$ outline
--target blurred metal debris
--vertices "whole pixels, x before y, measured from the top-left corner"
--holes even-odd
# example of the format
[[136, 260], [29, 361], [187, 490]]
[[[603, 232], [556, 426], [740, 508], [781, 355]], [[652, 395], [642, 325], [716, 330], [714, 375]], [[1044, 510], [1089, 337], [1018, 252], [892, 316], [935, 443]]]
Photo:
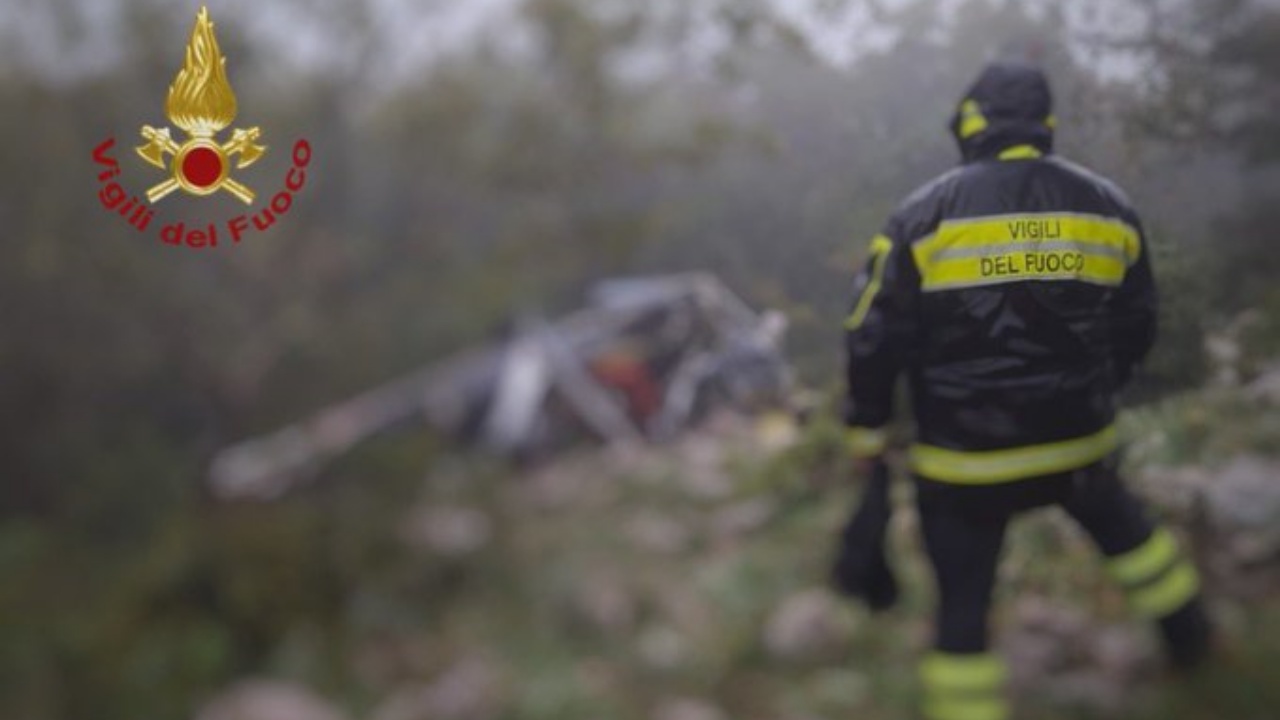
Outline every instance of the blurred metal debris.
[[716, 278], [704, 273], [607, 280], [590, 291], [587, 307], [554, 321], [534, 317], [520, 322], [509, 338], [430, 366], [322, 410], [310, 418], [263, 436], [228, 447], [214, 457], [209, 474], [215, 495], [225, 498], [269, 498], [280, 494], [359, 442], [409, 422], [422, 421], [448, 437], [510, 457], [535, 459], [587, 440], [620, 445], [673, 439], [713, 409], [728, 409], [748, 413], [786, 407], [793, 377], [780, 349], [787, 322], [776, 310], [757, 314]]

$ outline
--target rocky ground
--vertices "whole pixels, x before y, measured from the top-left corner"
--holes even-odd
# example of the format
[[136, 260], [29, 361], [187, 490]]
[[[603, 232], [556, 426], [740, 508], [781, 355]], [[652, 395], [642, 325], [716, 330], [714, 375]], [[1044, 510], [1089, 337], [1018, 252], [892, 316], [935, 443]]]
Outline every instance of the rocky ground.
[[[906, 718], [914, 704], [914, 663], [928, 641], [932, 587], [918, 543], [907, 483], [900, 483], [892, 534], [894, 560], [905, 589], [899, 608], [877, 617], [832, 595], [824, 582], [835, 532], [857, 493], [840, 457], [838, 428], [821, 422], [801, 432], [782, 421], [750, 422], [725, 416], [671, 447], [584, 451], [516, 479], [485, 461], [452, 461], [433, 470], [417, 502], [388, 530], [413, 553], [448, 598], [424, 618], [386, 598], [370, 597], [362, 610], [380, 630], [363, 634], [352, 649], [351, 671], [365, 690], [357, 697], [329, 697], [284, 680], [246, 679], [203, 705], [195, 720], [498, 720], [502, 719], [795, 720]], [[1034, 512], [1014, 526], [1000, 573], [997, 616], [999, 647], [1011, 663], [1016, 703], [1027, 718], [1124, 717], [1215, 718], [1222, 696], [1236, 698], [1232, 718], [1267, 717], [1279, 699], [1266, 680], [1239, 687], [1239, 677], [1266, 678], [1279, 639], [1273, 609], [1280, 564], [1280, 461], [1276, 460], [1280, 374], [1245, 388], [1207, 391], [1132, 412], [1123, 423], [1133, 447], [1126, 464], [1134, 483], [1195, 547], [1235, 664], [1204, 686], [1168, 682], [1152, 632], [1129, 618], [1086, 538], [1056, 509]]]

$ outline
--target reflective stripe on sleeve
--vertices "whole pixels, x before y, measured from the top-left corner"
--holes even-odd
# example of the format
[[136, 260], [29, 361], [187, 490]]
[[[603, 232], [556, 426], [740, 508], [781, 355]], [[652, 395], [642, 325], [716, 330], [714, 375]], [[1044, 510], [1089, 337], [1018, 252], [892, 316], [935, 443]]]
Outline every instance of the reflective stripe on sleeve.
[[1007, 482], [1076, 469], [1102, 459], [1118, 447], [1118, 434], [1113, 424], [1096, 433], [1073, 439], [1007, 449], [980, 451], [962, 451], [921, 444], [914, 445], [910, 451], [910, 463], [914, 472], [928, 479], [959, 484], [983, 485]]
[[892, 242], [886, 235], [877, 235], [872, 239], [870, 247], [870, 255], [872, 259], [872, 271], [870, 280], [864, 289], [853, 311], [843, 324], [847, 330], [855, 330], [862, 325], [871, 306], [882, 285], [884, 269], [889, 254], [892, 249]]

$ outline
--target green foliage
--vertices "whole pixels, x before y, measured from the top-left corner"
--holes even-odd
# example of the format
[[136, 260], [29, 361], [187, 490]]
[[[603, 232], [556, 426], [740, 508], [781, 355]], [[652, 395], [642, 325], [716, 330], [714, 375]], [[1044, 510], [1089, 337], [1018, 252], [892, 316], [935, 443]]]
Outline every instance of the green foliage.
[[1243, 453], [1275, 455], [1280, 447], [1280, 419], [1270, 401], [1262, 398], [1251, 398], [1235, 389], [1207, 389], [1174, 396], [1132, 410], [1122, 417], [1122, 427], [1126, 436], [1133, 440], [1127, 454], [1136, 466], [1159, 465], [1170, 466], [1204, 464], [1215, 465]]
[[[399, 562], [404, 547], [386, 532], [385, 520], [403, 505], [404, 492], [396, 493], [396, 478], [411, 477], [425, 459], [420, 441], [416, 451], [386, 446], [370, 449], [365, 463], [388, 472], [377, 493], [354, 491], [351, 479], [322, 488], [290, 503], [225, 507], [193, 502], [171, 503], [149, 532], [132, 531], [124, 541], [104, 542], [92, 529], [27, 522], [0, 526], [0, 569], [8, 579], [0, 595], [0, 691], [7, 713], [37, 717], [93, 717], [108, 720], [146, 715], [185, 717], [210, 691], [247, 673], [271, 672], [341, 689], [346, 684], [350, 633], [365, 630], [352, 614], [355, 592], [365, 597], [393, 593], [429, 577], [410, 572]], [[285, 650], [300, 641], [311, 650], [291, 658]]]
[[1174, 684], [1144, 707], [1136, 708], [1129, 717], [1140, 720], [1174, 717], [1190, 720], [1212, 720], [1223, 717], [1262, 718], [1280, 703], [1280, 690], [1274, 680], [1274, 669], [1280, 658], [1277, 641], [1280, 637], [1280, 608], [1270, 604], [1250, 612], [1245, 626], [1239, 629], [1240, 641], [1226, 641], [1222, 656], [1222, 661]]
[[1132, 400], [1146, 400], [1196, 387], [1206, 380], [1208, 365], [1204, 343], [1205, 331], [1213, 325], [1212, 278], [1204, 272], [1206, 252], [1194, 248], [1180, 247], [1157, 235], [1149, 243], [1158, 287], [1160, 291], [1159, 331], [1157, 343], [1135, 379], [1135, 386], [1129, 394]]
[[1280, 358], [1280, 293], [1272, 289], [1260, 298], [1253, 311], [1245, 316], [1244, 326], [1241, 330], [1239, 340], [1241, 353], [1240, 374], [1245, 381], [1252, 380], [1267, 372], [1277, 369], [1277, 358]]

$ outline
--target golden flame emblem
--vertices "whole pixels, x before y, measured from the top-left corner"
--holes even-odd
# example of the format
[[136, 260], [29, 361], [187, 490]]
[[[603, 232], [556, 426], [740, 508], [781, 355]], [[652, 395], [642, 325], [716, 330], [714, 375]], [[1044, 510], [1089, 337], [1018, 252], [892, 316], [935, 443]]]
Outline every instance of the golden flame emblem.
[[259, 127], [235, 129], [227, 143], [218, 143], [215, 135], [231, 124], [237, 114], [237, 102], [225, 71], [225, 59], [218, 46], [207, 7], [201, 7], [186, 48], [183, 66], [170, 86], [166, 102], [166, 115], [171, 122], [191, 136], [181, 144], [172, 138], [169, 128], [142, 127], [141, 134], [146, 143], [136, 148], [138, 155], [150, 164], [170, 171], [171, 177], [147, 190], [148, 199], [154, 203], [178, 189], [197, 196], [210, 195], [223, 188], [248, 205], [256, 195], [251, 189], [230, 177], [230, 159], [237, 157], [236, 168], [242, 169], [256, 162], [266, 151], [266, 146], [256, 144], [261, 134]]

